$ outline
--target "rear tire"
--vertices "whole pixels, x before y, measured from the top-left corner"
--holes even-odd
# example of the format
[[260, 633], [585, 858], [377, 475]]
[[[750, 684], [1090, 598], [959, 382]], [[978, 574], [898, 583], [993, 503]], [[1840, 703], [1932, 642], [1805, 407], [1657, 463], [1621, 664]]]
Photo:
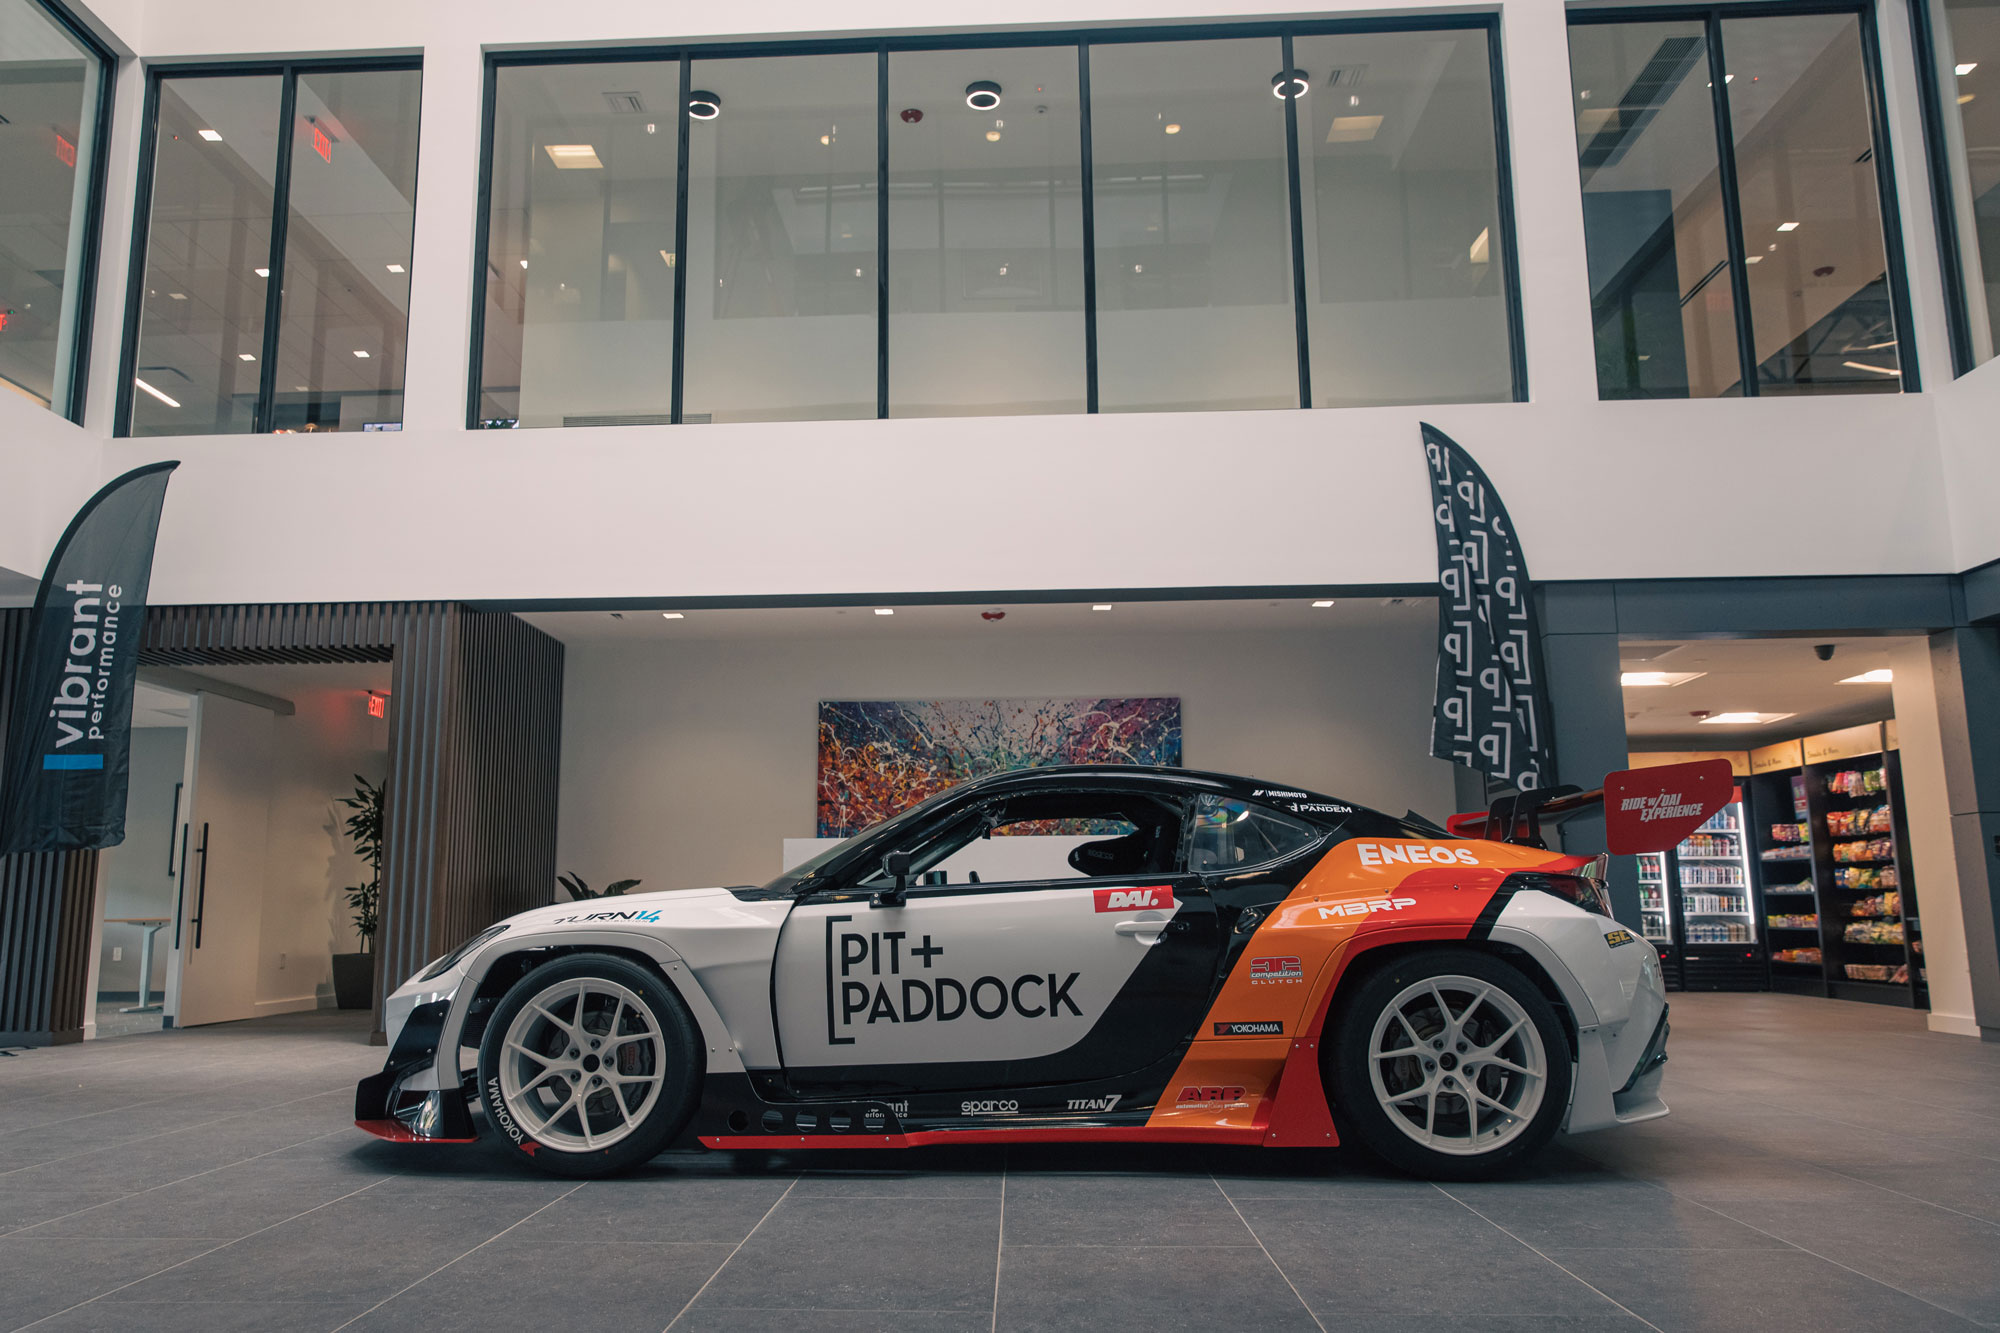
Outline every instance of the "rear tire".
[[683, 1002], [658, 975], [624, 958], [591, 952], [561, 958], [534, 969], [508, 990], [491, 1016], [479, 1050], [479, 1094], [490, 1125], [542, 1171], [565, 1177], [600, 1177], [628, 1169], [655, 1157], [693, 1116], [704, 1074], [699, 1033]]
[[1572, 1051], [1563, 1023], [1545, 996], [1520, 970], [1492, 955], [1461, 947], [1417, 951], [1390, 961], [1340, 1000], [1323, 1071], [1338, 1113], [1363, 1146], [1396, 1168], [1426, 1178], [1464, 1180], [1492, 1177], [1536, 1154], [1553, 1136], [1566, 1116], [1573, 1078]]

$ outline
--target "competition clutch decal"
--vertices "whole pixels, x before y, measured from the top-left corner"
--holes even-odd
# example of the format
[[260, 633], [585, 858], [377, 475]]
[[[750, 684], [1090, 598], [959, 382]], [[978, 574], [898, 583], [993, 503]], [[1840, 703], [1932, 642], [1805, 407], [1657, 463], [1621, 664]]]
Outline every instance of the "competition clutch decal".
[[841, 929], [840, 924], [854, 919], [845, 915], [827, 917], [826, 959], [828, 1040], [833, 1045], [854, 1044], [853, 1027], [889, 1023], [949, 1022], [968, 1017], [990, 1021], [1012, 1014], [1024, 1019], [1083, 1017], [1070, 993], [1081, 973], [1034, 972], [1008, 979], [989, 975], [967, 981], [948, 975], [949, 965], [940, 962], [947, 951], [928, 933], [916, 936], [909, 932]]

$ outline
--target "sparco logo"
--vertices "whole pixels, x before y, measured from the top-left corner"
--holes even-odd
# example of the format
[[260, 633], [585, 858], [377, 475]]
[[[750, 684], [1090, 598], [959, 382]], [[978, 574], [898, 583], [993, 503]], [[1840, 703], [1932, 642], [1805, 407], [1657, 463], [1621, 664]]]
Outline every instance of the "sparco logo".
[[961, 1102], [960, 1111], [961, 1116], [990, 1115], [1018, 1115], [1019, 1106], [1017, 1101], [1009, 1100], [969, 1100]]
[[508, 1111], [501, 1093], [499, 1079], [495, 1077], [489, 1080], [487, 1092], [489, 1105], [489, 1113], [495, 1124], [516, 1146], [532, 1157], [540, 1145], [534, 1141], [526, 1138], [525, 1134]]
[[[996, 1020], [1010, 1013], [1022, 1018], [1083, 1017], [1070, 992], [1081, 974], [1029, 973], [1009, 979], [988, 975], [968, 982], [931, 972], [945, 949], [925, 933], [918, 944], [904, 931], [849, 932], [835, 927], [853, 918], [838, 915], [827, 919], [828, 1028], [830, 1044], [851, 1044], [856, 1038], [843, 1034], [857, 1024], [949, 1022], [971, 1014], [982, 1020]], [[907, 960], [921, 975], [903, 976], [902, 965]]]
[[[123, 591], [119, 585], [105, 586], [78, 580], [62, 586], [74, 598], [64, 674], [50, 703], [48, 717], [55, 722], [52, 753], [43, 753], [41, 765], [44, 770], [103, 770], [104, 708], [114, 666]], [[97, 752], [71, 751], [67, 748], [84, 741], [98, 743]]]
[[1108, 1112], [1114, 1110], [1121, 1099], [1123, 1094], [1114, 1094], [1096, 1098], [1068, 1099], [1067, 1109], [1073, 1111], [1095, 1111]]
[[1178, 906], [1168, 885], [1121, 889], [1099, 889], [1094, 891], [1095, 910], [1099, 913], [1129, 910], [1174, 910]]
[[1353, 916], [1366, 916], [1376, 912], [1398, 911], [1415, 905], [1416, 899], [1399, 897], [1356, 900], [1319, 906], [1317, 910], [1321, 920]]

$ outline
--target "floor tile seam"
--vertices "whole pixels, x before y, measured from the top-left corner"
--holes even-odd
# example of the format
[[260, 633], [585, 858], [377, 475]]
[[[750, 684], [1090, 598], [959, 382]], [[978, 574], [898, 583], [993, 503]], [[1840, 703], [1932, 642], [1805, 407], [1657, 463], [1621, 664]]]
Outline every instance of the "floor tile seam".
[[[102, 1153], [113, 1152], [249, 1116], [260, 1115], [300, 1101], [306, 1101], [344, 1091], [338, 1088], [324, 1090], [301, 1097], [263, 1107], [250, 1108], [213, 1119], [107, 1145], [0, 1171], [0, 1181], [11, 1175]], [[322, 1133], [283, 1146], [280, 1151], [327, 1136]]]
[[1121, 1252], [1139, 1250], [1247, 1250], [1264, 1248], [1254, 1241], [1247, 1243], [1168, 1243], [1136, 1242], [1115, 1244], [1101, 1243], [1016, 1242], [1007, 1247], [1012, 1250], [1116, 1250]]
[[1323, 1333], [1328, 1333], [1325, 1324], [1280, 1264], [1264, 1244], [1255, 1229], [1230, 1197], [1214, 1174], [1210, 1171], [1209, 1178], [1211, 1182], [1230, 1207], [1265, 1258], [1289, 1289], [1313, 1323]]
[[999, 1214], [996, 1239], [996, 1257], [994, 1287], [991, 1310], [990, 1333], [997, 1333], [1003, 1268], [1006, 1245], [1005, 1236], [1006, 1194], [1009, 1151], [1003, 1146], [1002, 1155], [1002, 1169], [999, 1194]]
[[[1862, 1122], [1843, 1120], [1818, 1111], [1796, 1108], [1751, 1097], [1740, 1097], [1747, 1104], [1786, 1115], [1807, 1117], [1846, 1129], [1872, 1130], [1877, 1126]], [[2000, 1157], [1945, 1146], [1945, 1150], [1959, 1155], [1983, 1161], [2000, 1161]]]
[[737, 1242], [730, 1252], [668, 1323], [665, 1330], [671, 1330], [674, 1324], [678, 1323], [709, 1288], [720, 1274], [785, 1201], [796, 1187], [798, 1180], [796, 1176], [784, 1192], [771, 1206], [741, 1241]]
[[[101, 1201], [59, 1216], [0, 1234], [7, 1237], [20, 1238], [20, 1232], [66, 1220], [101, 1207], [128, 1202], [143, 1195], [223, 1171], [287, 1151], [304, 1143], [316, 1142], [346, 1131], [344, 1127], [302, 1141], [298, 1144], [288, 1145], [233, 1162], [214, 1167], [111, 1199]], [[385, 1174], [373, 1183], [378, 1184], [390, 1179], [393, 1175]]]
[[[1795, 1250], [1830, 1264], [1876, 1285], [1901, 1293], [1949, 1316], [1966, 1322], [1976, 1327], [1984, 1325], [1919, 1294], [1851, 1266], [1800, 1243], [1779, 1235], [1746, 1219], [1734, 1215], [1704, 1201], [1682, 1193], [1660, 1182], [1648, 1182], [1697, 1207], [1757, 1232]], [[1615, 1174], [1624, 1175], [1613, 1168], [1605, 1167]]]
[[2000, 1218], [1986, 1218], [1884, 1184], [1853, 1175], [1830, 1166], [1811, 1164], [1820, 1171], [1876, 1189], [1884, 1191], [1926, 1206], [1950, 1213], [1995, 1229], [2000, 1231]]
[[506, 1227], [396, 1291], [335, 1327], [332, 1333], [336, 1333], [390, 1303], [402, 1295], [496, 1241], [537, 1215], [581, 1190], [587, 1182], [580, 1182], [568, 1190], [531, 1211]]
[[1433, 1182], [1433, 1188], [1498, 1231], [1599, 1296], [1621, 1311], [1658, 1333], [1663, 1333], [1656, 1325], [1526, 1240], [1484, 1214], [1440, 1184]]
[[381, 1183], [377, 1181], [332, 1200], [328, 1200], [238, 1238], [219, 1243], [175, 1263], [122, 1284], [20, 1327], [26, 1329], [101, 1300], [116, 1293], [169, 1272], [246, 1240], [363, 1193]]

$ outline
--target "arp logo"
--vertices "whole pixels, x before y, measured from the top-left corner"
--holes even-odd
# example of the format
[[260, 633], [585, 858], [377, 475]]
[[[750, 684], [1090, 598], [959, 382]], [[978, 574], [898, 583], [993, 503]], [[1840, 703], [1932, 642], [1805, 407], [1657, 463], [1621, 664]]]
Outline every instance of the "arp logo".
[[1162, 885], [1136, 888], [1111, 888], [1094, 890], [1095, 911], [1099, 913], [1118, 911], [1154, 910], [1171, 911], [1178, 907], [1170, 887]]
[[1361, 899], [1318, 906], [1317, 910], [1321, 920], [1345, 917], [1364, 917], [1374, 913], [1399, 911], [1415, 904], [1416, 900], [1411, 897]]
[[1302, 960], [1296, 956], [1279, 957], [1260, 957], [1249, 960], [1248, 969], [1249, 980], [1251, 985], [1297, 982], [1303, 979]]
[[1239, 1103], [1244, 1100], [1245, 1089], [1241, 1086], [1226, 1086], [1186, 1085], [1181, 1088], [1177, 1097], [1177, 1105], [1222, 1104]]

